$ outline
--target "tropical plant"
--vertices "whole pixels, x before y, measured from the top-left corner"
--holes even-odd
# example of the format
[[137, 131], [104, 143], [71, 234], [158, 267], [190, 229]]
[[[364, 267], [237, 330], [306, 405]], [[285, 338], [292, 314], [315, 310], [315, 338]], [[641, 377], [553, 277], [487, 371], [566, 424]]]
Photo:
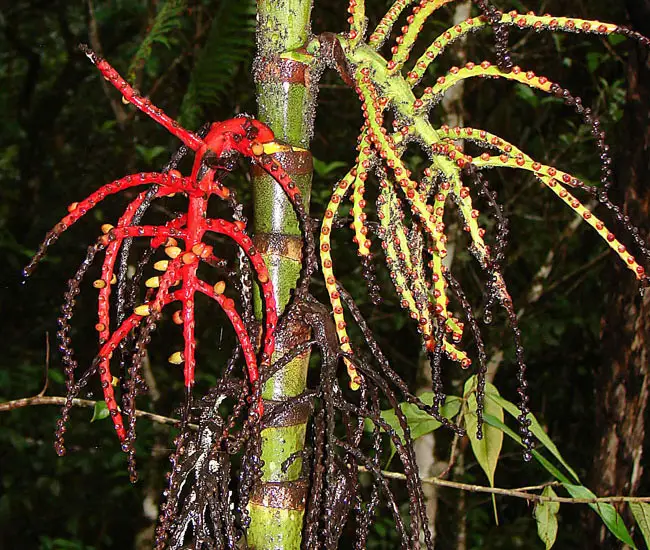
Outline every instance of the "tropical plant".
[[[152, 333], [170, 302], [182, 303], [171, 319], [183, 327], [184, 350], [171, 353], [169, 362], [184, 365], [186, 396], [156, 538], [157, 547], [232, 548], [245, 543], [255, 548], [336, 548], [348, 520], [355, 523], [357, 548], [364, 548], [381, 500], [389, 506], [402, 548], [433, 547], [412, 442], [416, 437], [443, 426], [468, 439], [492, 486], [504, 433], [522, 445], [524, 461], [534, 458], [576, 499], [585, 499], [614, 535], [632, 547], [634, 543], [615, 508], [585, 488], [530, 411], [523, 346], [516, 312], [502, 273], [508, 238], [508, 220], [482, 170], [495, 167], [527, 170], [596, 231], [646, 289], [649, 249], [631, 220], [607, 197], [612, 179], [611, 159], [599, 118], [565, 87], [514, 63], [508, 45], [509, 28], [625, 36], [647, 48], [650, 40], [629, 29], [597, 21], [500, 11], [484, 0], [475, 1], [479, 14], [446, 30], [409, 63], [424, 23], [452, 0], [396, 1], [371, 33], [362, 0], [350, 0], [348, 33], [310, 35], [310, 2], [304, 0], [258, 1], [258, 51], [255, 63], [260, 121], [244, 116], [210, 124], [196, 134], [187, 130], [131, 87], [110, 65], [85, 46], [84, 51], [121, 96], [181, 140], [183, 146], [161, 173], [139, 173], [116, 180], [69, 207], [69, 212], [49, 234], [25, 272], [29, 275], [55, 239], [107, 196], [137, 185], [152, 185], [131, 202], [115, 226], [107, 225], [69, 283], [58, 332], [69, 392], [57, 428], [56, 452], [64, 454], [63, 436], [74, 400], [95, 373], [99, 373], [106, 409], [129, 461], [130, 477], [135, 480], [136, 397], [146, 386], [141, 368]], [[429, 113], [455, 84], [477, 77], [510, 80], [558, 98], [578, 114], [595, 139], [601, 175], [598, 185], [530, 157], [515, 145], [481, 128], [434, 126]], [[432, 371], [433, 393], [418, 397], [390, 365], [356, 302], [334, 275], [337, 245], [331, 238], [349, 221], [371, 302], [379, 304], [387, 289], [378, 284], [374, 264], [378, 255], [390, 275], [399, 303], [416, 324]], [[319, 78], [324, 68], [334, 68], [359, 97], [363, 118], [354, 166], [335, 184], [321, 221], [308, 215], [313, 161], [309, 152]], [[511, 328], [517, 365], [518, 404], [509, 403], [486, 379], [486, 352], [477, 315], [445, 261], [453, 208], [469, 238], [468, 248], [484, 274], [487, 297], [481, 319], [489, 324], [495, 304], [502, 305]], [[201, 398], [192, 395], [195, 366], [195, 293], [205, 294], [221, 306], [239, 340], [217, 383]], [[70, 341], [70, 321], [81, 283], [98, 253], [106, 250], [97, 287], [99, 354], [80, 376]], [[428, 87], [421, 83], [447, 46], [471, 33], [491, 29], [495, 38], [495, 62], [480, 61], [451, 69]], [[237, 166], [239, 155], [252, 159], [253, 216], [251, 237], [243, 206], [223, 181]], [[149, 35], [134, 57], [133, 68], [142, 66], [153, 46], [175, 27], [183, 2], [164, 2]], [[541, 495], [523, 492], [538, 503], [535, 513], [541, 538], [549, 548], [555, 540], [558, 496], [547, 486]], [[190, 120], [197, 117], [194, 102], [204, 97], [201, 82], [220, 88], [226, 83], [200, 57], [182, 110]], [[152, 201], [177, 194], [188, 197], [182, 211], [165, 223], [141, 225]], [[399, 457], [408, 493], [408, 512], [403, 511], [383, 469], [386, 451]], [[441, 369], [446, 359], [466, 369], [478, 364], [460, 396], [446, 396]], [[583, 192], [608, 210], [618, 228], [618, 237], [576, 195]], [[312, 277], [320, 266], [330, 306], [326, 307], [311, 293]], [[129, 278], [133, 238], [150, 239]], [[319, 350], [320, 368], [315, 383], [307, 384], [311, 348]], [[426, 167], [409, 166], [406, 156], [412, 143], [428, 161]], [[195, 155], [190, 176], [183, 176], [177, 166], [190, 149]], [[226, 203], [217, 216], [208, 215], [208, 199], [214, 194]], [[226, 236], [239, 250], [214, 254], [224, 243], [208, 234]], [[534, 437], [557, 459], [564, 472], [534, 448]], [[213, 285], [197, 275], [206, 265], [218, 270]], [[139, 284], [158, 253], [154, 268], [164, 274], [147, 278], [143, 295]], [[504, 411], [518, 419], [519, 435], [504, 424]], [[404, 19], [388, 53], [382, 53], [396, 23]], [[349, 194], [351, 203], [349, 220], [338, 213]], [[475, 352], [461, 345], [467, 325]], [[643, 518], [646, 505], [634, 502], [635, 517]], [[111, 374], [110, 360], [119, 361], [119, 378]], [[381, 251], [373, 252], [372, 233], [381, 241]], [[480, 201], [492, 215], [488, 217], [475, 208]], [[115, 305], [111, 306], [111, 284], [116, 284]], [[220, 35], [212, 30], [206, 50]], [[630, 245], [638, 250], [639, 261], [627, 250]], [[638, 520], [645, 536], [648, 523]]]

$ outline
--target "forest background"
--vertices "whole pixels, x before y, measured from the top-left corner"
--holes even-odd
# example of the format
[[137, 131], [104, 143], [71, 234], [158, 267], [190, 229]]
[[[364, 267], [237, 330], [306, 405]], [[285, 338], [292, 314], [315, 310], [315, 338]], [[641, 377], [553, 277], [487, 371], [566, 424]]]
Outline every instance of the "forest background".
[[[123, 201], [112, 200], [59, 241], [33, 279], [24, 285], [20, 273], [41, 238], [73, 202], [100, 185], [130, 172], [160, 169], [179, 143], [103, 87], [99, 75], [77, 48], [78, 42], [100, 43], [105, 56], [158, 105], [190, 127], [256, 111], [251, 65], [254, 52], [254, 0], [190, 0], [171, 18], [160, 40], [147, 43], [152, 23], [163, 2], [122, 0], [83, 2], [17, 0], [0, 12], [0, 251], [0, 299], [2, 346], [0, 357], [0, 402], [37, 394], [48, 378], [47, 395], [64, 395], [64, 380], [55, 346], [56, 319], [66, 281], [84, 255], [86, 244], [102, 223], [116, 219]], [[491, 171], [490, 176], [512, 224], [505, 274], [521, 317], [531, 390], [531, 409], [586, 485], [599, 495], [650, 494], [650, 484], [641, 464], [649, 443], [644, 429], [648, 391], [648, 295], [642, 300], [635, 282], [589, 228], [574, 223], [574, 215], [527, 175]], [[0, 548], [83, 549], [148, 547], [174, 429], [154, 422], [139, 422], [140, 481], [131, 487], [121, 453], [108, 420], [93, 420], [93, 409], [75, 409], [70, 425], [68, 456], [59, 460], [51, 447], [58, 409], [47, 405], [0, 413]], [[617, 190], [613, 195], [643, 229], [649, 228], [650, 136], [648, 114], [650, 79], [647, 54], [617, 39], [514, 32], [511, 42], [516, 62], [563, 84], [601, 116], [612, 146]], [[534, 157], [571, 170], [590, 182], [598, 180], [599, 164], [590, 132], [561, 102], [510, 82], [468, 81], [461, 95], [434, 116], [463, 118], [467, 125], [488, 129], [517, 144]], [[437, 540], [440, 548], [544, 548], [537, 535], [531, 507], [524, 501], [497, 496], [500, 524], [495, 526], [490, 496], [437, 490]], [[331, 188], [353, 160], [361, 118], [357, 96], [331, 71], [322, 79], [312, 151], [316, 159], [312, 214], [321, 217]], [[386, 272], [379, 272], [386, 300], [381, 309], [369, 304], [353, 249], [338, 267], [344, 285], [355, 294], [395, 366], [412, 387], [427, 388], [420, 374], [417, 333], [398, 305]], [[630, 24], [650, 36], [650, 7], [646, 1], [565, 0], [531, 1], [502, 0], [498, 7]], [[165, 362], [174, 331], [164, 327], [154, 337], [150, 353], [151, 393], [140, 408], [171, 416], [182, 397], [182, 378]], [[557, 548], [590, 548], [604, 536], [601, 548], [618, 548], [595, 515], [584, 506], [562, 506]], [[495, 384], [505, 397], [515, 402], [514, 362], [501, 315], [486, 330]], [[514, 487], [544, 483], [549, 476], [534, 463], [525, 464], [517, 447], [506, 441], [496, 473], [496, 487]], [[229, 336], [208, 322], [202, 322], [199, 386], [207, 389], [227, 354]], [[347, 1], [315, 1], [313, 32], [344, 30]], [[492, 35], [471, 36], [448, 54], [442, 64], [493, 57]], [[455, 270], [476, 306], [483, 300], [474, 261], [460, 244], [453, 259]], [[92, 298], [80, 310], [76, 339], [79, 358], [90, 362], [95, 351]], [[461, 469], [453, 469], [453, 480], [486, 485], [486, 478], [465, 444]], [[384, 509], [375, 525], [369, 548], [394, 548], [392, 519]], [[425, 45], [452, 23], [454, 4], [426, 26], [421, 40]], [[440, 464], [448, 459], [450, 435], [439, 432], [434, 443]], [[391, 3], [368, 1], [369, 16], [378, 18]], [[454, 372], [448, 392], [459, 394], [466, 373]], [[248, 195], [243, 170], [237, 188], [244, 203]], [[413, 154], [409, 159], [413, 167], [426, 161]], [[86, 398], [100, 398], [96, 386]]]

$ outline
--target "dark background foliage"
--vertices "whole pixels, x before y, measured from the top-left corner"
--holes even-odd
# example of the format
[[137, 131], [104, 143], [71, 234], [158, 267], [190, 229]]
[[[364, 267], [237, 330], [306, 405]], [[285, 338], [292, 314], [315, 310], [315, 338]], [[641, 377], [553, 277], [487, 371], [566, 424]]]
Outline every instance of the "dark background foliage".
[[[151, 25], [163, 2], [95, 1], [92, 18], [85, 2], [18, 0], [0, 14], [0, 244], [0, 302], [3, 350], [0, 356], [0, 401], [37, 394], [43, 386], [48, 345], [51, 349], [48, 395], [63, 395], [65, 390], [56, 347], [56, 318], [67, 278], [71, 276], [102, 224], [117, 219], [124, 197], [106, 201], [90, 218], [67, 232], [26, 285], [19, 274], [46, 231], [65, 213], [66, 206], [102, 184], [130, 172], [159, 169], [179, 144], [143, 115], [121, 104], [114, 90], [105, 91], [98, 73], [76, 49], [77, 42], [100, 42], [104, 54], [123, 74], [131, 70], [138, 87], [162, 108], [191, 126], [256, 110], [250, 66], [254, 49], [254, 2], [196, 0], [171, 13], [157, 40], [151, 40]], [[504, 170], [489, 173], [512, 224], [506, 272], [517, 307], [525, 309], [521, 322], [529, 367], [533, 410], [582, 479], [590, 478], [603, 426], [593, 421], [603, 402], [597, 397], [595, 382], [607, 386], [607, 373], [618, 339], [603, 349], [601, 339], [618, 328], [606, 323], [608, 306], [619, 290], [633, 286], [629, 273], [612, 274], [613, 256], [586, 226], [567, 233], [574, 215], [528, 176]], [[59, 460], [51, 447], [57, 411], [52, 407], [34, 407], [0, 414], [0, 548], [71, 549], [136, 547], [152, 524], [152, 511], [161, 492], [173, 430], [139, 421], [140, 480], [136, 486], [129, 485], [124, 460], [108, 421], [90, 422], [92, 409], [73, 410], [68, 437], [69, 455]], [[563, 103], [508, 82], [475, 80], [467, 83], [463, 99], [466, 124], [494, 131], [540, 160], [547, 159], [589, 181], [598, 181], [598, 159], [588, 130]], [[620, 173], [627, 173], [629, 148], [635, 146], [624, 123], [630, 46], [608, 38], [514, 32], [511, 40], [516, 62], [569, 88], [602, 116]], [[356, 95], [329, 72], [321, 85], [313, 152], [317, 160], [312, 212], [319, 217], [332, 185], [353, 159], [360, 114]], [[386, 273], [379, 272], [387, 291], [384, 309], [370, 306], [354, 253], [339, 257], [344, 284], [353, 291], [399, 372], [416, 388], [418, 348], [414, 326], [399, 312]], [[467, 504], [468, 548], [540, 548], [530, 508], [523, 502], [498, 498], [501, 526], [495, 527], [488, 497], [471, 495]], [[171, 327], [163, 327], [154, 337], [149, 358], [160, 396], [142, 399], [139, 407], [170, 415], [181, 400], [182, 376], [165, 362], [177, 336]], [[501, 1], [498, 7], [627, 23], [625, 4], [603, 0]], [[199, 321], [199, 391], [208, 387], [224, 360], [231, 338], [206, 311]], [[502, 394], [515, 401], [513, 354], [501, 314], [485, 332], [491, 353], [504, 353], [495, 381]], [[497, 472], [496, 485], [510, 487], [547, 481], [544, 473], [533, 464], [524, 464], [517, 449], [506, 444]], [[93, 290], [86, 288], [75, 319], [76, 349], [82, 364], [90, 363], [95, 349]], [[581, 507], [562, 507], [558, 548], [591, 548]], [[481, 275], [458, 234], [453, 268], [477, 307], [482, 303]], [[453, 548], [458, 525], [455, 492], [442, 491], [439, 515], [439, 548]], [[313, 32], [344, 29], [346, 1], [315, 2]], [[494, 59], [490, 32], [470, 37], [464, 49], [468, 60]], [[555, 260], [540, 297], [528, 303], [532, 280], [552, 249]], [[392, 528], [388, 515], [379, 517], [371, 547], [391, 549]], [[451, 9], [445, 9], [425, 27], [421, 40], [426, 45], [450, 24]], [[485, 483], [484, 475], [468, 454], [464, 481]], [[454, 63], [453, 50], [428, 74], [430, 82]], [[464, 373], [448, 370], [449, 393], [459, 393]], [[373, 23], [390, 4], [378, 0], [366, 2]], [[237, 184], [241, 198], [248, 196], [243, 171]], [[410, 157], [416, 167], [426, 161], [414, 151]], [[338, 239], [352, 239], [346, 228]], [[93, 385], [89, 398], [101, 396]], [[638, 491], [648, 493], [647, 479]]]

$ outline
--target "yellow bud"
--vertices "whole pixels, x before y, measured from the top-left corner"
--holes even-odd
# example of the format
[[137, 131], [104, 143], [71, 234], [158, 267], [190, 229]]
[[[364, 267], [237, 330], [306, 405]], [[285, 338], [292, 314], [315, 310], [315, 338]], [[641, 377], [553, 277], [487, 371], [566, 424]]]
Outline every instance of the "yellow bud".
[[70, 213], [77, 209], [78, 205], [78, 202], [73, 202], [67, 208]]
[[361, 385], [361, 379], [359, 376], [355, 376], [354, 379], [351, 379], [349, 384], [349, 388], [353, 391], [358, 391]]
[[111, 385], [116, 388], [119, 383], [119, 379], [117, 377], [113, 376], [111, 381]]
[[175, 311], [172, 317], [172, 321], [176, 324], [179, 325], [183, 324], [183, 320], [181, 310], [176, 310], [178, 311]]
[[176, 239], [172, 237], [168, 237], [165, 242], [165, 245], [166, 247], [177, 246], [178, 243]]
[[136, 307], [135, 306], [134, 313], [140, 316], [145, 316], [149, 315], [151, 311], [150, 308], [149, 304], [144, 304]]
[[160, 284], [160, 277], [156, 276], [150, 278], [145, 281], [145, 286], [148, 288], [158, 288]]
[[102, 233], [106, 234], [110, 232], [114, 227], [113, 225], [107, 223], [102, 225], [101, 228]]
[[96, 280], [93, 283], [94, 288], [99, 289], [101, 289], [105, 287], [106, 286], [106, 282], [104, 280], [100, 279]]
[[175, 352], [168, 358], [168, 362], [172, 364], [178, 365], [183, 363], [184, 361], [184, 357], [182, 352], [178, 351], [176, 352]]
[[124, 105], [128, 105], [130, 103], [128, 99], [126, 97], [122, 96], [121, 100]]
[[154, 264], [154, 269], [160, 271], [166, 271], [170, 262], [167, 260], [160, 260]]
[[216, 294], [220, 295], [224, 293], [226, 286], [226, 285], [225, 281], [219, 281], [213, 287]]
[[165, 249], [165, 254], [169, 257], [173, 259], [177, 257], [181, 254], [182, 250], [179, 247], [175, 246], [167, 246]]
[[115, 274], [113, 274], [111, 279], [110, 284], [112, 285], [116, 284], [117, 280], [117, 278]]

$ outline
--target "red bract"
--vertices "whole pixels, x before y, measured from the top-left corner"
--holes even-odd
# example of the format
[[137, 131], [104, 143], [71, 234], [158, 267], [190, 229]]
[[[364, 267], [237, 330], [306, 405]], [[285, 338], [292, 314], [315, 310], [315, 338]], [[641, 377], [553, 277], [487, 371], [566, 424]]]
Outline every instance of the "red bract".
[[[179, 138], [195, 155], [191, 176], [184, 177], [176, 169], [165, 173], [144, 173], [129, 175], [105, 185], [80, 202], [71, 204], [67, 215], [49, 232], [25, 272], [28, 276], [53, 242], [68, 228], [108, 196], [135, 186], [156, 185], [155, 191], [141, 193], [128, 206], [115, 227], [107, 224], [101, 227], [105, 234], [89, 252], [88, 257], [71, 283], [60, 332], [68, 376], [69, 403], [64, 409], [58, 432], [57, 452], [63, 454], [62, 436], [72, 398], [84, 384], [88, 374], [75, 384], [72, 371], [76, 365], [70, 349], [67, 322], [72, 314], [73, 296], [78, 293], [78, 285], [98, 250], [106, 250], [100, 278], [93, 285], [99, 289], [97, 329], [101, 348], [90, 370], [99, 372], [105, 401], [123, 449], [132, 453], [133, 425], [126, 429], [114, 393], [110, 361], [116, 349], [149, 314], [157, 316], [169, 304], [178, 300], [183, 308], [174, 321], [183, 325], [184, 349], [170, 356], [171, 363], [184, 363], [184, 379], [188, 394], [195, 382], [195, 293], [200, 292], [215, 300], [229, 318], [243, 351], [250, 384], [259, 391], [259, 373], [255, 347], [233, 301], [223, 295], [225, 285], [222, 281], [212, 287], [196, 275], [201, 261], [214, 265], [220, 261], [212, 252], [212, 247], [203, 241], [204, 235], [211, 232], [226, 236], [245, 252], [257, 276], [265, 306], [265, 315], [260, 366], [268, 367], [274, 350], [277, 319], [276, 301], [265, 263], [254, 247], [243, 222], [207, 218], [208, 200], [214, 195], [227, 200], [231, 192], [221, 181], [220, 174], [229, 170], [228, 158], [234, 153], [240, 153], [258, 163], [283, 187], [297, 210], [302, 211], [301, 195], [288, 174], [265, 151], [265, 146], [276, 143], [273, 133], [265, 124], [246, 116], [212, 124], [204, 139], [185, 129], [147, 99], [142, 97], [106, 62], [85, 46], [81, 48], [109, 82], [119, 90], [123, 97]], [[111, 331], [110, 300], [116, 258], [125, 240], [135, 237], [148, 237], [152, 248], [163, 247], [170, 259], [157, 262], [154, 267], [164, 273], [147, 281], [147, 287], [158, 289], [149, 301], [135, 307], [129, 316]], [[140, 218], [137, 213], [148, 200], [164, 197], [183, 192], [189, 199], [187, 212], [163, 225], [136, 225]], [[249, 413], [249, 420], [256, 421], [263, 414], [262, 401], [257, 390], [258, 400]]]

